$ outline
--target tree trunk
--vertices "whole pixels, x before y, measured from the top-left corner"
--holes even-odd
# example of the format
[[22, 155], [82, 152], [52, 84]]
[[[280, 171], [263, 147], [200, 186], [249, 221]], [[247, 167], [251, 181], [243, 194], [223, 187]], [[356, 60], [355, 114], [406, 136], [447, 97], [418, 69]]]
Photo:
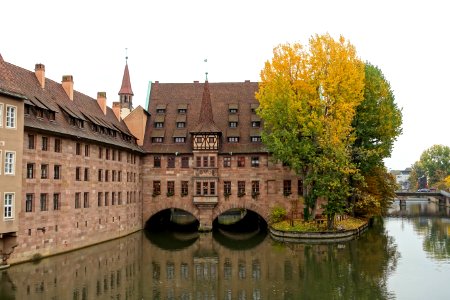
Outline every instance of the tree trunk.
[[334, 213], [332, 214], [327, 215], [327, 229], [329, 230], [333, 230], [334, 228], [334, 223], [335, 215]]

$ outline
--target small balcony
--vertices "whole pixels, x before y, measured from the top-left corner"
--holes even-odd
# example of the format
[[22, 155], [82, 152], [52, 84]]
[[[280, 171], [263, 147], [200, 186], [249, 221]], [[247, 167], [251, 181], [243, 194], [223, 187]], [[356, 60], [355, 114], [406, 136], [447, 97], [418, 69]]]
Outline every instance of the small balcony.
[[202, 196], [198, 195], [193, 197], [193, 202], [196, 206], [200, 207], [215, 207], [218, 203], [218, 196], [210, 196], [212, 195], [206, 196]]

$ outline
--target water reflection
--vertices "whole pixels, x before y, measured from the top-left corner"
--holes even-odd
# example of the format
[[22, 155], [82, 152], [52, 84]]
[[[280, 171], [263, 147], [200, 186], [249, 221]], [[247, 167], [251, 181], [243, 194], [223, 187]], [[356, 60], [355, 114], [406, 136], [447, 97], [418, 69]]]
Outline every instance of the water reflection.
[[8, 299], [184, 299], [323, 299], [385, 299], [390, 297], [386, 284], [388, 276], [396, 267], [399, 255], [391, 237], [387, 235], [382, 220], [378, 220], [375, 225], [357, 240], [333, 245], [286, 244], [275, 242], [264, 232], [253, 233], [246, 236], [235, 236], [218, 232], [197, 234], [181, 233], [165, 234], [166, 238], [149, 233], [140, 232], [118, 240], [43, 260], [36, 264], [28, 263], [15, 266], [2, 273], [0, 287], [1, 295]]
[[450, 207], [449, 207], [425, 200], [426, 201], [407, 201], [405, 205], [401, 205], [397, 200], [389, 211], [390, 216], [406, 218], [411, 222], [417, 235], [423, 239], [423, 250], [427, 253], [430, 258], [438, 260], [448, 260], [450, 256]]

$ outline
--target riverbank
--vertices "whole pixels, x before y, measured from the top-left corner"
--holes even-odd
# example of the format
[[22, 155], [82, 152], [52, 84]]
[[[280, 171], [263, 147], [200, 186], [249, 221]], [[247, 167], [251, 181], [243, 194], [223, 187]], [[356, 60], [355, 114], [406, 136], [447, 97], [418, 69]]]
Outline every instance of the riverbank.
[[330, 231], [326, 229], [326, 222], [320, 223], [314, 221], [310, 222], [305, 222], [301, 220], [294, 220], [294, 226], [291, 226], [288, 221], [284, 221], [270, 225], [269, 230], [271, 237], [275, 240], [283, 242], [306, 243], [331, 243], [347, 241], [355, 238], [365, 231], [368, 227], [368, 220], [364, 219], [348, 218], [344, 220], [336, 221], [336, 230]]

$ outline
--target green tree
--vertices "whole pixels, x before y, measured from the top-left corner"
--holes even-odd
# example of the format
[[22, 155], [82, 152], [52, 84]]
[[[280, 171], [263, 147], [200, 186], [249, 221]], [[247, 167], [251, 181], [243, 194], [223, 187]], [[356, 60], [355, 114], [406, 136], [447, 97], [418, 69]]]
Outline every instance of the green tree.
[[337, 41], [327, 35], [317, 35], [311, 38], [307, 49], [299, 43], [281, 45], [275, 48], [273, 60], [266, 62], [261, 74], [260, 88], [256, 96], [260, 103], [259, 114], [265, 121], [263, 140], [276, 158], [286, 163], [304, 180], [304, 198], [308, 208], [308, 212], [314, 215], [318, 196], [325, 199], [324, 213], [328, 216], [328, 227], [333, 227], [334, 214], [343, 212], [350, 188], [347, 178], [357, 171], [351, 160], [351, 146], [354, 141], [352, 123], [357, 107], [363, 99], [364, 77], [364, 64], [357, 58], [355, 48], [342, 37]]
[[425, 150], [422, 154], [420, 158], [420, 163], [424, 170], [427, 177], [429, 186], [433, 186], [437, 183], [444, 180], [446, 176], [450, 175], [450, 147], [442, 145], [434, 145], [429, 148]]
[[352, 148], [352, 161], [361, 172], [351, 177], [351, 184], [354, 189], [351, 199], [351, 206], [357, 214], [370, 215], [379, 214], [386, 211], [393, 197], [396, 186], [384, 166], [383, 159], [390, 156], [394, 142], [401, 133], [402, 116], [401, 111], [396, 105], [394, 95], [389, 83], [384, 76], [380, 69], [366, 62], [365, 67], [365, 76], [364, 99], [357, 108], [355, 117], [352, 122], [355, 134], [355, 138]]

